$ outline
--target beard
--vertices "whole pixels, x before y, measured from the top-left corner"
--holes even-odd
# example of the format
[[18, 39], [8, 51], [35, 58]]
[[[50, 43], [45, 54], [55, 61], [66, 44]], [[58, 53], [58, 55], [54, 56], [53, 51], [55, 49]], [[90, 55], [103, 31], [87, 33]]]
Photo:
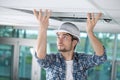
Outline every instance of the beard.
[[67, 52], [69, 50], [63, 49], [58, 49], [59, 52]]
[[71, 47], [67, 48], [62, 47], [58, 47], [58, 51], [61, 52], [67, 52], [71, 50]]

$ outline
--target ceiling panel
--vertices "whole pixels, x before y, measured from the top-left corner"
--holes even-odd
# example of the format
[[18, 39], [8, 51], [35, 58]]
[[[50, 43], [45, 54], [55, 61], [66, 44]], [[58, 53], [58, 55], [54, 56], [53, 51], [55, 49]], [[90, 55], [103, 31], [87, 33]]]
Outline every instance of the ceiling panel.
[[[96, 29], [95, 27], [95, 31], [104, 32], [120, 32], [120, 9], [119, 0], [83, 0], [0, 0], [0, 24], [3, 25], [13, 25], [17, 28], [23, 28], [28, 27], [32, 29], [37, 28], [38, 28], [38, 24], [32, 12], [34, 8], [38, 10], [41, 9], [49, 9], [53, 12], [52, 13], [50, 21], [50, 27], [48, 28], [56, 28], [61, 24], [66, 21], [70, 21], [74, 23], [79, 26], [79, 27], [81, 31], [85, 31], [86, 21], [86, 16], [87, 12], [93, 12], [97, 14], [98, 12], [102, 12], [103, 14], [101, 19], [98, 23]], [[113, 31], [114, 30], [116, 31]]]

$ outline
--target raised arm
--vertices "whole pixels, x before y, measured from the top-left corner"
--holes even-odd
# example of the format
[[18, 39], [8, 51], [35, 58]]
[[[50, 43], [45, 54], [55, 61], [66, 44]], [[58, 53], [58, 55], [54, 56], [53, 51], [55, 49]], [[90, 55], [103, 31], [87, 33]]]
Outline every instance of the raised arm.
[[93, 48], [96, 53], [96, 55], [101, 56], [104, 54], [104, 49], [102, 44], [95, 36], [93, 30], [97, 22], [100, 18], [102, 15], [102, 13], [100, 13], [96, 16], [95, 17], [93, 13], [88, 13], [87, 16], [87, 25], [86, 30], [91, 43]]
[[39, 24], [39, 28], [37, 40], [36, 51], [37, 53], [37, 57], [41, 59], [44, 59], [46, 55], [46, 51], [47, 37], [47, 31], [49, 24], [50, 11], [48, 10], [45, 11], [43, 15], [43, 13], [41, 9], [38, 14], [34, 8], [34, 11], [33, 12]]

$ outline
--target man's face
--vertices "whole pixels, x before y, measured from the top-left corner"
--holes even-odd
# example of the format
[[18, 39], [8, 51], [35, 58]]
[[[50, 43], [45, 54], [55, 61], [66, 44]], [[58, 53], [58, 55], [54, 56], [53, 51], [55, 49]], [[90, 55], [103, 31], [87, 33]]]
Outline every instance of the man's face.
[[62, 52], [66, 52], [70, 51], [74, 49], [74, 42], [72, 40], [72, 36], [68, 33], [62, 32], [58, 32], [57, 35], [57, 46], [59, 51]]

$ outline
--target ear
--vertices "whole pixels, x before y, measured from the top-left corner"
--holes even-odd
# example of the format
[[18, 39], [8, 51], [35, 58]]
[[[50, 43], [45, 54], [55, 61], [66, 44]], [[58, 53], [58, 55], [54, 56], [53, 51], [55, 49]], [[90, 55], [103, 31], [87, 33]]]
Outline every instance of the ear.
[[73, 40], [73, 46], [77, 45], [78, 41], [77, 40]]

